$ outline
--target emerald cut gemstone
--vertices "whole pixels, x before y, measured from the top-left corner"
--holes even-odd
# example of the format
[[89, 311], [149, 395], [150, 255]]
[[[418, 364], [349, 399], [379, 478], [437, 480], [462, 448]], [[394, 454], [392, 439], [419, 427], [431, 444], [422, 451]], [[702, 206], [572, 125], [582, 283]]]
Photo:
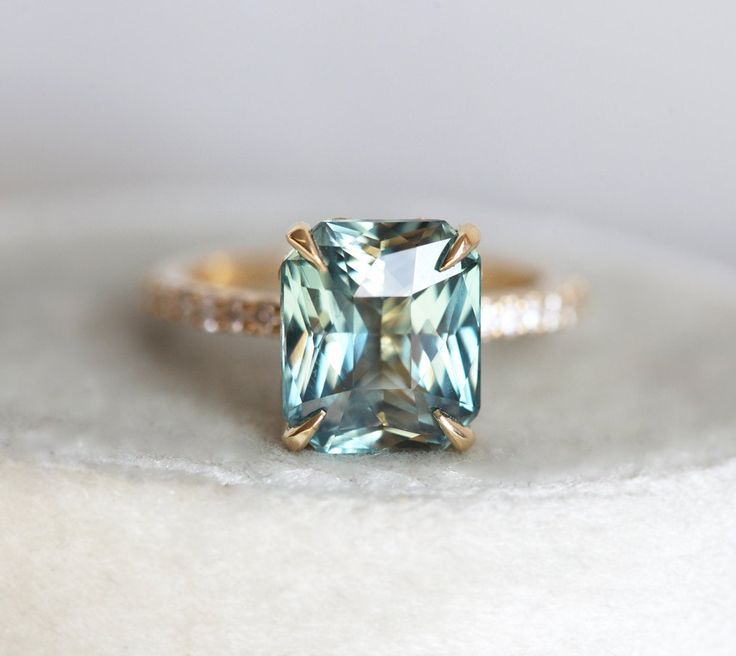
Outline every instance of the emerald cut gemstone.
[[474, 252], [443, 273], [438, 268], [457, 232], [444, 221], [383, 222], [331, 220], [318, 224], [311, 233], [328, 270], [323, 273], [293, 250], [281, 267], [281, 291], [283, 410], [289, 426], [296, 426], [323, 408], [327, 414], [310, 442], [316, 450], [332, 453], [371, 453], [388, 448], [421, 444], [444, 448], [450, 444], [431, 414], [438, 408], [467, 426], [479, 411], [480, 337], [480, 257]]

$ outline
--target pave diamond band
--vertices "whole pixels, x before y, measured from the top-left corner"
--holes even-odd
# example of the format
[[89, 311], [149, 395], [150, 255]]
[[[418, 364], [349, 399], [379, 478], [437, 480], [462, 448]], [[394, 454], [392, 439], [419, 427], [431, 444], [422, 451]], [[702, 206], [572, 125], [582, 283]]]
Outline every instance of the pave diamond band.
[[[148, 312], [159, 319], [184, 323], [211, 333], [222, 333], [278, 336], [280, 328], [280, 304], [276, 274], [279, 262], [277, 257], [265, 258], [244, 252], [216, 252], [204, 257], [171, 261], [155, 269], [145, 280], [145, 307]], [[529, 334], [547, 334], [575, 325], [579, 311], [587, 292], [587, 284], [576, 278], [558, 280], [544, 277], [531, 268], [486, 257], [482, 275], [481, 316], [481, 341], [512, 338]]]

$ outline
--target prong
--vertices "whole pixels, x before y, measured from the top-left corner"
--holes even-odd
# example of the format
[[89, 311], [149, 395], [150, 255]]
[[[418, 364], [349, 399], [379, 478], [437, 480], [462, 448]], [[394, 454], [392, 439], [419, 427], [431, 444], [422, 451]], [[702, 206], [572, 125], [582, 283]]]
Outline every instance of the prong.
[[433, 417], [442, 431], [457, 451], [463, 452], [470, 448], [473, 444], [475, 440], [475, 435], [473, 431], [470, 427], [465, 426], [440, 409], [436, 409], [433, 413]]
[[443, 272], [454, 266], [464, 259], [467, 255], [477, 248], [480, 242], [480, 232], [476, 226], [472, 224], [465, 224], [458, 227], [458, 234], [455, 240], [451, 245], [444, 260], [439, 266], [439, 270]]
[[287, 235], [287, 240], [291, 246], [295, 248], [301, 255], [321, 272], [326, 272], [327, 268], [318, 247], [314, 241], [309, 226], [303, 223], [300, 223], [290, 229]]
[[283, 434], [282, 439], [286, 447], [292, 451], [298, 451], [304, 449], [316, 432], [326, 416], [327, 412], [323, 409], [309, 417], [299, 425], [295, 427], [288, 427]]

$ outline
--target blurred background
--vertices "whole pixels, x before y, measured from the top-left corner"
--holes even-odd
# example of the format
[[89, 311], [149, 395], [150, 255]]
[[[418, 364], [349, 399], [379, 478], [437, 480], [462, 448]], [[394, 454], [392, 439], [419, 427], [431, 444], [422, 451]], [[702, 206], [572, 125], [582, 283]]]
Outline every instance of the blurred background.
[[[0, 654], [402, 654], [733, 656], [736, 639], [736, 408], [734, 404], [736, 297], [736, 3], [723, 1], [587, 0], [218, 0], [0, 0]], [[144, 319], [139, 294], [142, 274], [162, 257], [234, 245], [285, 253], [284, 232], [293, 222], [345, 215], [361, 219], [428, 217], [479, 224], [487, 253], [517, 256], [554, 273], [581, 273], [592, 285], [579, 328], [548, 338], [493, 342], [484, 351], [483, 414], [474, 425], [479, 443], [468, 453], [399, 454], [347, 460], [283, 451], [278, 340], [213, 336]]]
[[85, 194], [93, 190], [209, 186], [262, 190], [276, 214], [287, 195], [298, 208], [300, 196], [324, 198], [324, 205], [301, 205], [328, 214], [382, 210], [386, 217], [404, 216], [414, 208], [442, 207], [431, 199], [462, 199], [476, 206], [566, 217], [629, 232], [721, 262], [736, 263], [736, 79], [736, 7], [730, 2], [659, 2], [643, 0], [606, 3], [575, 0], [562, 2], [442, 1], [363, 2], [274, 0], [269, 2], [166, 0], [125, 2], [6, 0], [0, 6], [0, 194], [6, 199]]

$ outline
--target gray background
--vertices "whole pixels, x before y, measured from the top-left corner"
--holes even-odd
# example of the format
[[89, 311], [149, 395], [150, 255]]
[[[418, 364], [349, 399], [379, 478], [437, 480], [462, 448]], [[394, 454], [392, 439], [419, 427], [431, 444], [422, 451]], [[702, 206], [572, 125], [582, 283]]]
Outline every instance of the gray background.
[[379, 210], [384, 214], [437, 207], [436, 199], [462, 199], [479, 207], [562, 215], [636, 231], [655, 240], [734, 262], [736, 191], [736, 88], [734, 78], [736, 12], [730, 2], [583, 1], [549, 2], [343, 2], [150, 0], [144, 3], [125, 2], [6, 0], [0, 7], [0, 192], [7, 198], [47, 191], [63, 194], [93, 188], [175, 185], [224, 184], [242, 189], [273, 189], [273, 212], [280, 212], [280, 193], [322, 195], [326, 214]]
[[[736, 410], [733, 399], [736, 262], [734, 10], [725, 3], [585, 2], [163, 2], [0, 0], [0, 654], [246, 654], [542, 656], [732, 656], [736, 642]], [[579, 328], [552, 337], [492, 343], [484, 350], [483, 412], [474, 425], [479, 441], [469, 453], [386, 454], [365, 458], [334, 458], [282, 449], [277, 340], [205, 334], [144, 319], [137, 285], [148, 265], [173, 254], [238, 244], [284, 254], [283, 233], [292, 222], [342, 214], [369, 218], [427, 216], [476, 221], [484, 234], [483, 253], [518, 256], [553, 272], [580, 272], [593, 289]]]

